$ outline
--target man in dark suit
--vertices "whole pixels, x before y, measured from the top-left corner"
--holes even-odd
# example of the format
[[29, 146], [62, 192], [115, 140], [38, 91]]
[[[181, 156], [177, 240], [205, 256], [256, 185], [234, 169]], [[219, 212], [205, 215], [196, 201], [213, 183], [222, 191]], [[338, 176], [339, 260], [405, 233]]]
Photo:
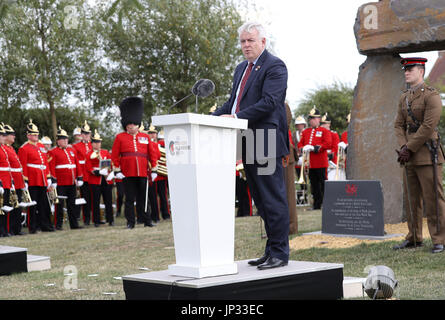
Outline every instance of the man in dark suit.
[[257, 23], [246, 23], [238, 29], [242, 52], [246, 59], [236, 67], [230, 99], [220, 108], [215, 111], [213, 115], [239, 118], [248, 120], [248, 130], [243, 132], [242, 155], [248, 184], [251, 190], [259, 214], [264, 221], [267, 235], [267, 241], [264, 255], [258, 259], [249, 261], [249, 264], [263, 270], [287, 265], [289, 257], [289, 217], [283, 166], [289, 154], [288, 128], [286, 119], [285, 100], [287, 85], [287, 69], [283, 61], [269, 53], [266, 49], [266, 39], [263, 27]]

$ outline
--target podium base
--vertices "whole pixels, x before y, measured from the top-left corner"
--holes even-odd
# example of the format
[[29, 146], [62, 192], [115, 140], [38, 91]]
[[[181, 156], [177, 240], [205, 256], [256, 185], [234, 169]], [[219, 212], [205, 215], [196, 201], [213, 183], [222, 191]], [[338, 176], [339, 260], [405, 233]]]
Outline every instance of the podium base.
[[0, 246], [0, 275], [9, 275], [15, 273], [23, 272], [27, 272], [27, 249], [25, 248], [6, 246]]
[[173, 276], [180, 276], [194, 278], [200, 278], [220, 276], [234, 274], [238, 273], [238, 267], [236, 263], [227, 265], [223, 265], [204, 267], [183, 266], [176, 264], [168, 266], [169, 274]]
[[247, 260], [236, 262], [238, 269], [237, 274], [196, 279], [169, 275], [170, 270], [158, 271], [122, 276], [123, 286], [127, 300], [256, 300], [260, 299], [271, 300], [310, 299], [341, 299], [343, 295], [343, 265], [339, 264], [298, 261], [289, 261], [288, 266], [267, 270], [262, 270], [248, 265]]

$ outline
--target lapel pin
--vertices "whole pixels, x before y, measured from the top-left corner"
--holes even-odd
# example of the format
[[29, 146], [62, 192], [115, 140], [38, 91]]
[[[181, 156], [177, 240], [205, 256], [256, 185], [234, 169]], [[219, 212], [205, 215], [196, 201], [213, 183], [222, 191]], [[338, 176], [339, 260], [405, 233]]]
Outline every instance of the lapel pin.
[[257, 66], [255, 69], [255, 71], [258, 71], [259, 70], [261, 66]]

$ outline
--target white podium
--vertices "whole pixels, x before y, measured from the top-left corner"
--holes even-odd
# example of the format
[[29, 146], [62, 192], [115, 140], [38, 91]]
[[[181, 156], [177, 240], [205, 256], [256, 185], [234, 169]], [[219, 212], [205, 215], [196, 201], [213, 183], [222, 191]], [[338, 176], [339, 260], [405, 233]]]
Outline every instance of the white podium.
[[235, 203], [235, 180], [237, 129], [247, 129], [247, 120], [188, 113], [170, 115], [152, 116], [153, 125], [163, 127], [165, 132], [165, 144], [172, 217], [176, 264], [168, 266], [170, 275], [198, 278], [231, 274], [237, 273], [237, 265], [234, 261]]

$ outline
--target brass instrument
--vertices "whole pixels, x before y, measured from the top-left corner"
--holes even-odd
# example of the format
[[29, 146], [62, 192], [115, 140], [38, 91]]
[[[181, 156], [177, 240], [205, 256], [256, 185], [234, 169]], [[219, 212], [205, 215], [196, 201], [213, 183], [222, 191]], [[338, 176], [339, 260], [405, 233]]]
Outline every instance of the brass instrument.
[[19, 207], [18, 197], [16, 191], [14, 187], [12, 187], [10, 191], [10, 203], [11, 205], [14, 209]]
[[339, 146], [338, 145], [337, 156], [336, 171], [335, 180], [346, 180], [345, 172], [346, 158], [346, 154], [344, 149]]
[[86, 200], [83, 198], [81, 196], [79, 187], [76, 186], [76, 194], [75, 205], [82, 205], [86, 204]]
[[310, 163], [309, 161], [310, 159], [310, 152], [308, 151], [303, 151], [302, 159], [302, 163], [300, 171], [300, 176], [298, 181], [296, 182], [299, 184], [307, 184], [307, 178], [304, 178], [308, 175]]
[[36, 201], [34, 201], [32, 200], [30, 195], [28, 189], [22, 189], [22, 202], [18, 205], [22, 207], [27, 207], [32, 206], [37, 204]]
[[99, 158], [97, 159], [102, 160], [100, 153], [100, 150], [93, 150], [92, 155], [91, 153], [90, 159], [94, 159]]
[[5, 215], [4, 211], [2, 210], [3, 208], [3, 202], [4, 202], [3, 198], [3, 194], [1, 194], [0, 197], [0, 215]]
[[166, 159], [166, 155], [165, 148], [164, 148], [160, 145], [159, 144], [159, 148], [161, 155], [160, 159], [158, 161], [158, 168], [157, 172], [159, 175], [167, 177], [168, 175]]

